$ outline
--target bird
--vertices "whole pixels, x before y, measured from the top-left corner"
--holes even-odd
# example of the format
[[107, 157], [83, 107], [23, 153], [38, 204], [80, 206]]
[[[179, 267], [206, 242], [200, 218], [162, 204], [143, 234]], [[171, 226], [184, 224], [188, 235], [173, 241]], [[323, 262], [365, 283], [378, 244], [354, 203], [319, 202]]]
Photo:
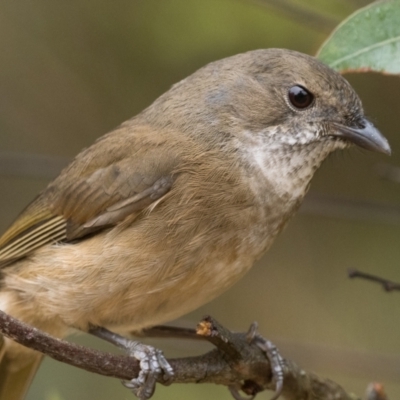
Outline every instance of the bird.
[[[360, 98], [344, 77], [315, 58], [292, 50], [271, 48], [250, 51], [210, 63], [174, 85], [145, 110], [102, 137], [78, 155], [22, 212], [0, 238], [0, 310], [57, 337], [63, 337], [74, 331], [121, 332], [136, 331], [175, 319], [213, 299], [237, 282], [268, 249], [301, 204], [315, 172], [330, 153], [353, 145], [390, 155], [390, 144], [365, 116]], [[22, 399], [42, 358], [38, 353], [3, 337], [0, 353], [0, 400]], [[145, 383], [161, 367], [166, 377], [174, 374], [161, 352], [139, 343], [131, 354], [138, 358], [157, 355], [152, 370], [127, 384], [140, 399], [148, 399], [155, 389]]]

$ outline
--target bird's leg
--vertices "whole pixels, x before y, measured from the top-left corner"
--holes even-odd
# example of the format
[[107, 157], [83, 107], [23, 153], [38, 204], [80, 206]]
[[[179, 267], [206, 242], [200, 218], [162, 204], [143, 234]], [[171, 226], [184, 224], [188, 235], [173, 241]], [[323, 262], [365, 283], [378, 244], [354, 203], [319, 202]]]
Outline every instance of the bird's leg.
[[139, 360], [140, 366], [140, 372], [137, 378], [122, 383], [128, 388], [141, 400], [147, 400], [153, 395], [156, 383], [161, 377], [166, 384], [173, 378], [173, 370], [165, 358], [161, 350], [124, 337], [101, 327], [90, 327], [89, 333], [95, 336], [111, 343], [126, 351], [130, 355]]

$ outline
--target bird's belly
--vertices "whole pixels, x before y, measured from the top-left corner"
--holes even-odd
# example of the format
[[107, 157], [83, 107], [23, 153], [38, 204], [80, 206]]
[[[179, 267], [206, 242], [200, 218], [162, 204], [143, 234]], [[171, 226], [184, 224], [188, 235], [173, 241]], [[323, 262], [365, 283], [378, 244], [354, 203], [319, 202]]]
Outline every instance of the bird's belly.
[[205, 258], [195, 258], [183, 265], [171, 265], [153, 273], [144, 284], [139, 285], [134, 280], [127, 286], [126, 290], [116, 294], [106, 301], [106, 306], [101, 305], [95, 314], [99, 320], [91, 322], [120, 331], [138, 329], [173, 320], [191, 311], [212, 300], [239, 280], [248, 270], [252, 264], [249, 257], [238, 257], [229, 259], [222, 254], [209, 253]]
[[209, 302], [233, 285], [252, 265], [242, 263], [239, 259], [231, 263], [220, 262], [204, 266], [198, 265], [194, 267], [194, 272], [168, 285], [160, 285], [156, 284], [138, 296], [137, 290], [133, 289], [131, 293], [135, 300], [122, 299], [117, 313], [105, 314], [103, 320], [98, 323], [120, 331], [138, 329], [151, 326], [173, 320]]
[[[23, 300], [32, 313], [44, 320], [61, 319], [66, 326], [86, 329], [89, 323], [108, 327], [122, 331], [126, 329], [138, 329], [174, 319], [194, 309], [211, 300], [235, 283], [252, 265], [259, 252], [243, 242], [238, 248], [237, 243], [225, 240], [220, 243], [210, 243], [206, 246], [193, 247], [192, 252], [184, 251], [155, 243], [149, 254], [144, 253], [143, 243], [137, 241], [136, 245], [126, 246], [121, 237], [118, 242], [122, 245], [116, 246], [114, 241], [98, 235], [92, 239], [75, 244], [48, 246], [41, 249], [29, 259], [21, 261], [7, 271], [4, 282], [7, 289], [18, 293], [18, 301]], [[95, 253], [92, 249], [99, 248], [98, 240], [102, 241], [102, 254]], [[128, 235], [126, 240], [132, 240]]]

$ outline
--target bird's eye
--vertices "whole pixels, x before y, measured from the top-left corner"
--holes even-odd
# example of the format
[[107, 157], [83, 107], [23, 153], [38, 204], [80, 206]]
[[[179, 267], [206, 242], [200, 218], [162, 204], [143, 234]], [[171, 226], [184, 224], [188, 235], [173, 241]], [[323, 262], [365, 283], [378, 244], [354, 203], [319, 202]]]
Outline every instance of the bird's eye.
[[288, 92], [288, 97], [290, 102], [292, 106], [299, 110], [304, 109], [310, 106], [313, 102], [314, 98], [313, 94], [303, 87], [298, 85], [294, 85], [296, 86], [291, 87]]

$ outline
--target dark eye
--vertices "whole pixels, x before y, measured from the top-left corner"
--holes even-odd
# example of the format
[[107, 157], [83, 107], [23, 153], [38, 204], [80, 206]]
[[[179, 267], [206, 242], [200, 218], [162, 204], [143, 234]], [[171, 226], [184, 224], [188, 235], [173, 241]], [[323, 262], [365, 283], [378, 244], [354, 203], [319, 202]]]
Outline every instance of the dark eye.
[[288, 92], [288, 97], [289, 99], [291, 104], [297, 109], [304, 109], [308, 107], [313, 103], [314, 97], [312, 93], [311, 93], [306, 89], [301, 86], [297, 85], [291, 87]]

